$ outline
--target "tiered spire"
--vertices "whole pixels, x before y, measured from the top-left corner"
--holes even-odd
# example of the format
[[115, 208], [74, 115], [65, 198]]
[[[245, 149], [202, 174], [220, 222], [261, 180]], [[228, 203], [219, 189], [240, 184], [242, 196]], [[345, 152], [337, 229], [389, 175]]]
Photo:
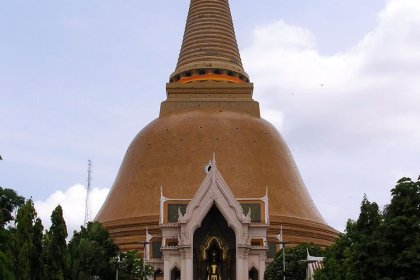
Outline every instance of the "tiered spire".
[[203, 80], [222, 80], [230, 82], [245, 83], [249, 83], [249, 78], [243, 68], [238, 48], [231, 14], [228, 0], [191, 0], [183, 41], [176, 70], [170, 77], [170, 83], [185, 83]]

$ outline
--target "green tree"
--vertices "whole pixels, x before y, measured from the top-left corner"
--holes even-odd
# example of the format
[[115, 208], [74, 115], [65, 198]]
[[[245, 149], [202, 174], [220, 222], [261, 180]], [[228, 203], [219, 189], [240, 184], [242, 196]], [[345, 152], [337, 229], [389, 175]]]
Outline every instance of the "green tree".
[[409, 178], [401, 178], [398, 182], [395, 188], [391, 190], [392, 197], [391, 202], [384, 210], [384, 224], [382, 229], [384, 241], [384, 267], [386, 270], [383, 276], [393, 279], [420, 279], [420, 180], [414, 181]]
[[11, 233], [12, 229], [8, 230], [0, 228], [0, 279], [9, 280], [15, 280], [14, 265], [14, 261], [13, 248], [14, 248], [12, 240], [13, 235]]
[[380, 228], [382, 224], [382, 215], [377, 204], [368, 200], [365, 195], [362, 201], [359, 218], [354, 224], [354, 226], [347, 229], [348, 236], [352, 243], [352, 246], [349, 263], [351, 266], [346, 274], [352, 279], [359, 279], [363, 280], [378, 279], [381, 269], [382, 247], [383, 243]]
[[11, 222], [15, 219], [14, 214], [16, 208], [20, 206], [24, 203], [24, 198], [18, 195], [14, 190], [0, 187], [0, 279], [9, 280], [14, 280], [15, 278], [13, 260], [13, 237], [12, 232], [14, 231], [13, 228], [6, 228], [6, 225]]
[[45, 279], [45, 273], [44, 257], [43, 250], [44, 252], [43, 243], [43, 238], [44, 234], [43, 233], [44, 228], [40, 219], [36, 217], [35, 223], [33, 229], [33, 239], [32, 237], [33, 248], [31, 266], [31, 280], [41, 280]]
[[0, 230], [3, 229], [6, 224], [14, 220], [14, 218], [13, 214], [15, 209], [23, 204], [25, 201], [23, 197], [18, 195], [14, 190], [0, 187]]
[[[292, 248], [286, 248], [286, 271], [285, 275], [287, 280], [300, 280], [305, 279], [306, 275], [306, 264], [301, 260], [306, 260], [307, 256], [307, 252], [309, 251], [311, 255], [318, 256], [324, 256], [325, 252], [320, 246], [312, 244], [303, 243], [299, 245]], [[264, 280], [274, 280], [283, 279], [283, 252], [281, 249], [276, 256], [267, 268], [264, 275]]]
[[1, 250], [0, 251], [0, 279], [7, 280], [16, 280], [15, 275], [13, 271], [13, 263], [10, 256], [11, 256], [11, 253], [7, 251]]
[[8, 227], [9, 245], [10, 250], [9, 254], [13, 268], [13, 273], [14, 275], [12, 279], [26, 280], [33, 279], [42, 279], [42, 276], [38, 276], [38, 271], [43, 269], [43, 265], [39, 260], [42, 256], [42, 246], [37, 245], [37, 240], [42, 240], [43, 231], [41, 220], [37, 218], [37, 214], [34, 207], [33, 201], [29, 199], [18, 209], [15, 223], [16, 227]]
[[[318, 280], [331, 280], [329, 279], [340, 280], [351, 279], [349, 273], [351, 264], [350, 257], [350, 252], [349, 248], [351, 244], [351, 241], [348, 237], [346, 233], [344, 233], [339, 235], [339, 236], [333, 245], [327, 249], [325, 253], [325, 257], [323, 261], [323, 269], [315, 272], [314, 278]], [[347, 223], [347, 230], [354, 225], [353, 221], [349, 220]]]
[[379, 279], [379, 275], [382, 267], [382, 238], [380, 230], [382, 223], [382, 216], [377, 204], [368, 200], [365, 195], [361, 204], [359, 217], [357, 221], [348, 220], [345, 233], [340, 235], [333, 246], [327, 249], [326, 256], [324, 263], [324, 268], [321, 273], [316, 273], [316, 279], [344, 279], [348, 280], [359, 279]]
[[17, 279], [26, 280], [31, 278], [31, 268], [32, 254], [34, 250], [33, 243], [34, 224], [34, 220], [36, 216], [36, 212], [32, 200], [28, 199], [24, 205], [20, 207], [17, 213], [16, 221], [15, 244], [14, 250], [15, 260], [15, 274]]
[[47, 273], [46, 278], [52, 280], [61, 280], [68, 279], [67, 274], [67, 243], [66, 245], [67, 231], [66, 224], [63, 217], [63, 212], [62, 208], [59, 204], [52, 213], [51, 218], [52, 225], [47, 233], [48, 235], [46, 239], [47, 243], [46, 256]]
[[119, 279], [124, 280], [137, 280], [148, 279], [154, 275], [154, 270], [152, 266], [143, 264], [144, 260], [140, 257], [138, 251], [134, 250], [129, 250], [131, 251], [125, 252], [120, 254], [119, 267]]
[[108, 232], [104, 229], [100, 223], [96, 222], [89, 222], [84, 228], [82, 225], [80, 232], [75, 232], [72, 239], [69, 243], [69, 249], [68, 251], [70, 263], [70, 279], [76, 280], [89, 279], [96, 276], [103, 280], [110, 279], [114, 279], [116, 265], [115, 258], [118, 252], [118, 247], [113, 241]]
[[378, 204], [369, 202], [365, 196], [362, 203], [359, 217], [357, 221], [348, 221], [346, 230], [327, 251], [323, 269], [315, 274], [315, 280], [339, 279], [353, 280], [370, 279], [420, 279], [420, 181], [415, 182], [408, 178], [402, 178], [391, 191], [392, 197], [391, 201], [382, 214], [379, 210]]

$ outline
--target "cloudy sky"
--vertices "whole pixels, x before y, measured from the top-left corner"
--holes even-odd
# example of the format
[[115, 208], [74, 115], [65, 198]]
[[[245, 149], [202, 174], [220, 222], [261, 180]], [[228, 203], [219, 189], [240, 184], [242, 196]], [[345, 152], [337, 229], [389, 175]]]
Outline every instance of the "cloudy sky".
[[[416, 0], [294, 0], [230, 0], [244, 66], [255, 85], [254, 98], [260, 102], [263, 117], [275, 124], [286, 140], [294, 156], [308, 189], [327, 222], [339, 230], [343, 230], [347, 219], [357, 217], [363, 194], [382, 205], [390, 201], [389, 191], [400, 177], [406, 176], [418, 179], [420, 168], [420, 2]], [[93, 160], [92, 218], [99, 208], [114, 180], [126, 149], [133, 138], [145, 125], [158, 116], [159, 105], [165, 98], [165, 85], [176, 64], [189, 4], [187, 0], [120, 1], [100, 0], [46, 1], [0, 0], [0, 156], [0, 186], [12, 188], [25, 197], [32, 197], [45, 225], [53, 208], [59, 203], [63, 206], [70, 233], [83, 222], [88, 159]]]

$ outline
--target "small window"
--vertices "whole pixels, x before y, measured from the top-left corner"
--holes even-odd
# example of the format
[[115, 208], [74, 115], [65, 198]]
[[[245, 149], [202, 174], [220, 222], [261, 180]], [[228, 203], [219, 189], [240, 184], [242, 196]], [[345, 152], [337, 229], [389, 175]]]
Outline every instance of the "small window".
[[221, 74], [221, 70], [219, 69], [215, 69], [214, 72], [214, 74]]
[[176, 240], [172, 240], [174, 241], [168, 241], [167, 244], [168, 247], [174, 247], [178, 246], [178, 241]]
[[206, 74], [206, 70], [202, 69], [200, 69], [198, 73], [200, 74], [198, 75], [205, 75]]
[[152, 242], [152, 257], [155, 259], [160, 259], [162, 258], [161, 247], [161, 241], [154, 241], [156, 242]]
[[267, 257], [270, 258], [274, 258], [276, 256], [277, 252], [277, 247], [275, 242], [268, 242], [268, 248]]
[[170, 223], [174, 223], [178, 222], [178, 209], [181, 211], [182, 215], [185, 215], [187, 206], [187, 204], [169, 204], [168, 207], [168, 222]]
[[261, 208], [260, 204], [241, 204], [241, 207], [242, 205], [244, 215], [247, 215], [249, 211], [250, 208], [251, 210], [251, 222], [260, 223], [261, 221]]

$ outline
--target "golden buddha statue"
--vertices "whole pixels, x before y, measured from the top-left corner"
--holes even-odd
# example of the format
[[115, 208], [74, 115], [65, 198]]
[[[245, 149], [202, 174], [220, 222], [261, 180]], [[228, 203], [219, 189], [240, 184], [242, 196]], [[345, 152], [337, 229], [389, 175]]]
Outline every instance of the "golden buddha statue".
[[220, 271], [220, 267], [217, 263], [216, 258], [216, 252], [213, 251], [212, 254], [212, 260], [210, 264], [207, 268], [208, 274], [207, 280], [222, 280]]

